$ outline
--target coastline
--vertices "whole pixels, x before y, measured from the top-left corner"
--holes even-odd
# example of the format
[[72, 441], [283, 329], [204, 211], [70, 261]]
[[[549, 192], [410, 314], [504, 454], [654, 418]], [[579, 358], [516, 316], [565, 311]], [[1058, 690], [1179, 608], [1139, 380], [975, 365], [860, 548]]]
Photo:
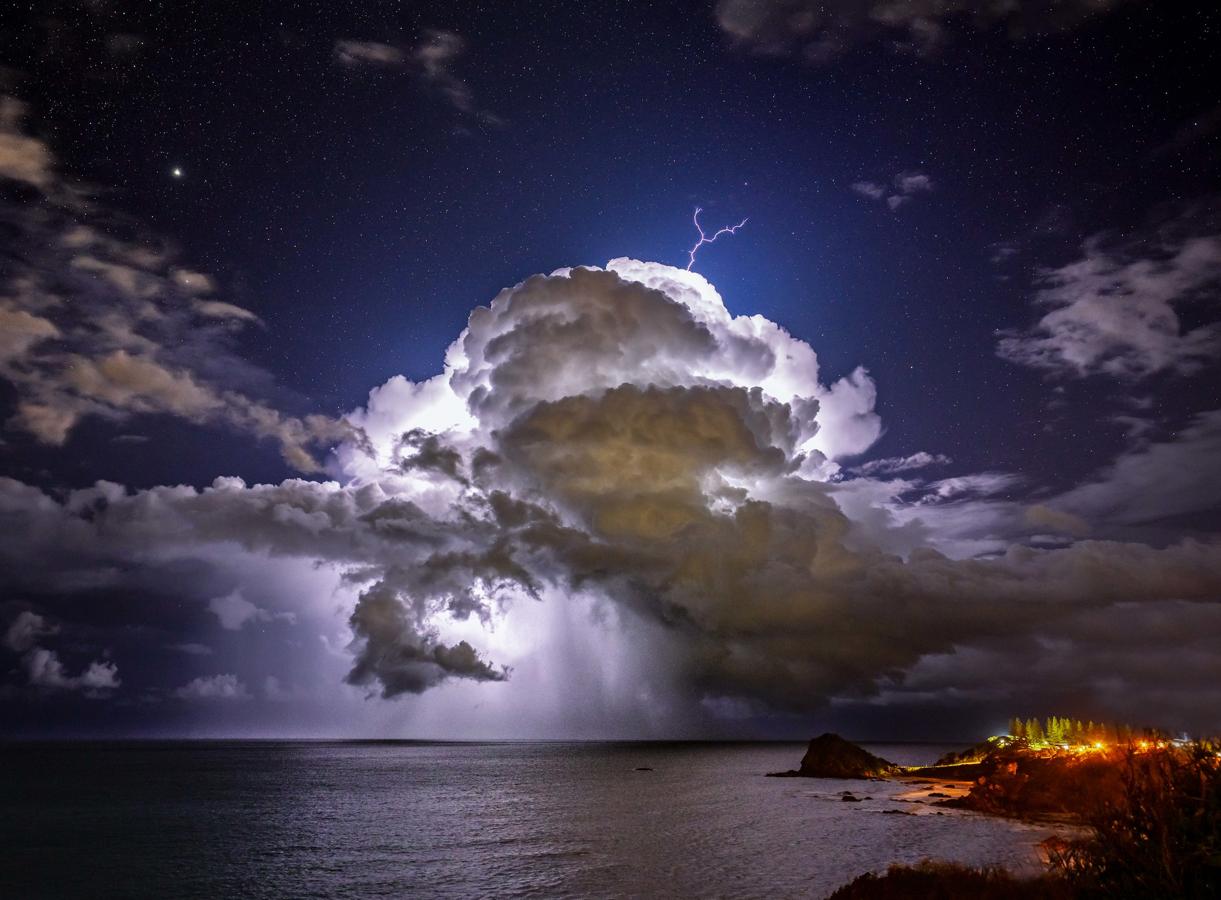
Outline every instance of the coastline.
[[[784, 777], [855, 779], [880, 787], [881, 782], [901, 789], [884, 798], [890, 802], [912, 804], [936, 815], [961, 814], [1001, 818], [1051, 831], [1038, 845], [1042, 866], [1037, 875], [997, 868], [976, 868], [930, 859], [918, 865], [891, 865], [885, 874], [864, 873], [829, 896], [829, 900], [884, 900], [888, 898], [953, 897], [1005, 900], [1020, 897], [1068, 899], [1106, 896], [1215, 897], [1221, 889], [1221, 749], [1214, 741], [1165, 737], [1152, 732], [1111, 744], [1101, 740], [1053, 743], [1009, 736], [996, 737], [925, 767], [899, 767], [831, 733], [812, 740], [798, 770], [772, 774]], [[840, 801], [864, 802], [873, 798], [840, 791]]]

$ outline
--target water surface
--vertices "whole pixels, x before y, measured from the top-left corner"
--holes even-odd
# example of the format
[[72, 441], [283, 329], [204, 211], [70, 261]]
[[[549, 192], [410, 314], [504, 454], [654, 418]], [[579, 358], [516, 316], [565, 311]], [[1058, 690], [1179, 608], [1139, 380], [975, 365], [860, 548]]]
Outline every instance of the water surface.
[[[820, 897], [862, 872], [931, 857], [1022, 868], [1035, 865], [1034, 845], [1048, 830], [968, 814], [910, 816], [882, 814], [883, 809], [913, 808], [887, 799], [897, 789], [873, 782], [764, 778], [765, 772], [796, 767], [804, 748], [798, 744], [530, 743], [175, 742], [169, 743], [10, 745], [0, 751], [0, 896], [9, 897], [515, 897], [699, 896], [704, 897]], [[896, 762], [928, 763], [946, 748], [905, 745], [869, 747]], [[872, 798], [864, 803], [840, 803], [837, 792], [848, 789]]]

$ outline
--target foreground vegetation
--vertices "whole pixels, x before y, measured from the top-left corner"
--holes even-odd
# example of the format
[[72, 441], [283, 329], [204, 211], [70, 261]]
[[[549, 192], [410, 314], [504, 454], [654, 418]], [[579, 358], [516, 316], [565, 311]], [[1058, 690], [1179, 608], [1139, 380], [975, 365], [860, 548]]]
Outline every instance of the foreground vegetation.
[[1152, 749], [1126, 748], [1119, 772], [1121, 787], [1116, 795], [1101, 798], [1084, 811], [1090, 835], [1053, 850], [1051, 866], [1079, 890], [1080, 896], [1171, 898], [1221, 898], [1221, 756], [1208, 744], [1196, 744], [1186, 747], [1164, 746]]
[[1048, 842], [1049, 872], [1036, 879], [1018, 879], [1002, 871], [973, 869], [949, 864], [928, 863], [915, 867], [894, 867], [883, 876], [863, 875], [831, 896], [836, 900], [885, 900], [889, 898], [978, 898], [982, 900], [1128, 898], [1195, 900], [1221, 897], [1221, 754], [1215, 744], [1142, 738], [1121, 746], [1103, 745], [1089, 748], [1033, 747], [1025, 740], [993, 741], [978, 764], [981, 774], [968, 797], [950, 804], [989, 813], [1039, 819], [1056, 814], [1086, 826], [1086, 835], [1076, 840]]
[[883, 875], [864, 874], [831, 894], [826, 900], [1074, 900], [1077, 896], [1063, 879], [1050, 875], [1034, 879], [1019, 879], [1000, 868], [977, 869], [950, 863], [927, 861], [916, 866], [893, 866]]

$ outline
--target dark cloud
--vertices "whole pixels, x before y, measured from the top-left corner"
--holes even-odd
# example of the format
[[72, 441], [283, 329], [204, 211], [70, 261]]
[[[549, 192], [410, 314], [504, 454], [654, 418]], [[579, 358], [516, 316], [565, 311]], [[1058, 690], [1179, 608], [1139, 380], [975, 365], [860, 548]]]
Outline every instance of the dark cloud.
[[1195, 144], [1211, 137], [1221, 130], [1221, 104], [1202, 111], [1180, 126], [1169, 140], [1155, 149], [1152, 155], [1155, 157], [1180, 153]]
[[504, 681], [508, 673], [484, 661], [469, 643], [462, 641], [450, 647], [440, 643], [418, 608], [402, 602], [400, 593], [383, 582], [363, 593], [350, 621], [354, 635], [362, 645], [347, 681], [356, 685], [378, 684], [382, 697], [392, 697], [405, 693], [420, 693], [450, 677], [466, 678], [478, 681]]
[[1118, 525], [1135, 526], [1184, 517], [1221, 507], [1221, 409], [1198, 414], [1171, 439], [1154, 442], [1139, 442], [1093, 478], [1062, 495], [1056, 502], [1060, 507], [1084, 518]]
[[19, 655], [26, 686], [31, 690], [43, 692], [79, 691], [92, 698], [104, 697], [121, 685], [116, 664], [108, 661], [93, 661], [77, 676], [69, 675], [57, 652], [40, 645], [44, 639], [60, 634], [59, 626], [48, 622], [43, 616], [28, 610], [21, 610], [10, 624], [5, 634], [4, 646]]
[[80, 675], [72, 676], [67, 673], [56, 652], [42, 647], [34, 647], [24, 656], [22, 661], [27, 673], [29, 686], [35, 689], [54, 691], [81, 691], [91, 697], [104, 697], [121, 685], [116, 664], [105, 661], [93, 661]]
[[961, 0], [804, 0], [719, 0], [716, 7], [717, 24], [736, 42], [757, 53], [772, 55], [796, 54], [810, 63], [831, 63], [856, 46], [873, 41], [883, 42], [898, 52], [930, 57], [947, 42], [951, 29], [960, 24], [984, 28], [1003, 27], [1014, 39], [1072, 28], [1122, 5], [1125, 0], [986, 0], [980, 3]]
[[1049, 530], [1057, 534], [1068, 535], [1079, 538], [1089, 535], [1092, 527], [1082, 518], [1067, 511], [1042, 504], [1036, 504], [1026, 508], [1025, 517], [1027, 522], [1037, 527]]
[[56, 634], [59, 629], [47, 623], [43, 617], [28, 610], [23, 610], [16, 617], [9, 626], [5, 636], [5, 645], [11, 650], [21, 653], [31, 649], [39, 638]]
[[1221, 663], [1211, 643], [1221, 621], [1221, 604], [1207, 603], [1123, 604], [1078, 612], [1059, 623], [1055, 632], [1025, 637], [1008, 636], [924, 658], [900, 680], [886, 685], [876, 696], [843, 707], [859, 719], [867, 717], [870, 708], [883, 714], [882, 722], [891, 722], [913, 708], [926, 720], [975, 719], [981, 727], [998, 727], [1007, 715], [1037, 715], [1044, 709], [1065, 708], [1084, 719], [1128, 722], [1138, 727], [1150, 726], [1206, 733], [1217, 726], [1211, 711], [1221, 698], [1216, 686], [1221, 675]]
[[[388, 495], [376, 484], [346, 491], [335, 484], [295, 481], [249, 488], [235, 479], [220, 480], [210, 489], [162, 488], [131, 494], [110, 483], [72, 493], [62, 505], [32, 488], [0, 478], [0, 517], [7, 527], [20, 522], [28, 529], [21, 540], [8, 543], [2, 554], [6, 588], [34, 597], [132, 585], [134, 580], [172, 585], [173, 569], [157, 574], [173, 558], [199, 558], [206, 546], [237, 545], [249, 552], [336, 562], [348, 566], [351, 584], [373, 582], [357, 602], [351, 625], [360, 644], [352, 677], [360, 681], [364, 672], [387, 672], [386, 695], [396, 694], [405, 681], [403, 659], [412, 657], [415, 670], [445, 669], [429, 683], [441, 680], [453, 665], [455, 676], [481, 677], [455, 647], [441, 644], [427, 620], [434, 614], [488, 619], [490, 597], [509, 583], [529, 589], [531, 577], [506, 552], [489, 513], [480, 519], [463, 507], [455, 518], [426, 514], [412, 500]], [[269, 612], [235, 592], [207, 601], [207, 608], [223, 628], [236, 632], [249, 622], [295, 621], [292, 612]], [[392, 598], [407, 612], [393, 619], [376, 615]]]

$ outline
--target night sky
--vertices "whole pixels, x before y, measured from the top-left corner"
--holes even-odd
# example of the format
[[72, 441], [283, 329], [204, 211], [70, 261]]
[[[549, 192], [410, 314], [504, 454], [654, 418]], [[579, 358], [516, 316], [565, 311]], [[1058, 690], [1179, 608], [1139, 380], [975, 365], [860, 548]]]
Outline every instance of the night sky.
[[[14, 735], [307, 735], [426, 737], [801, 737], [832, 728], [863, 738], [978, 738], [1014, 716], [1064, 715], [1203, 732], [1221, 729], [1221, 314], [1221, 89], [1215, 76], [1221, 12], [1208, 5], [1106, 0], [568, 3], [153, 4], [102, 1], [24, 3], [0, 16], [0, 722]], [[689, 259], [696, 207], [706, 232], [748, 221]]]

